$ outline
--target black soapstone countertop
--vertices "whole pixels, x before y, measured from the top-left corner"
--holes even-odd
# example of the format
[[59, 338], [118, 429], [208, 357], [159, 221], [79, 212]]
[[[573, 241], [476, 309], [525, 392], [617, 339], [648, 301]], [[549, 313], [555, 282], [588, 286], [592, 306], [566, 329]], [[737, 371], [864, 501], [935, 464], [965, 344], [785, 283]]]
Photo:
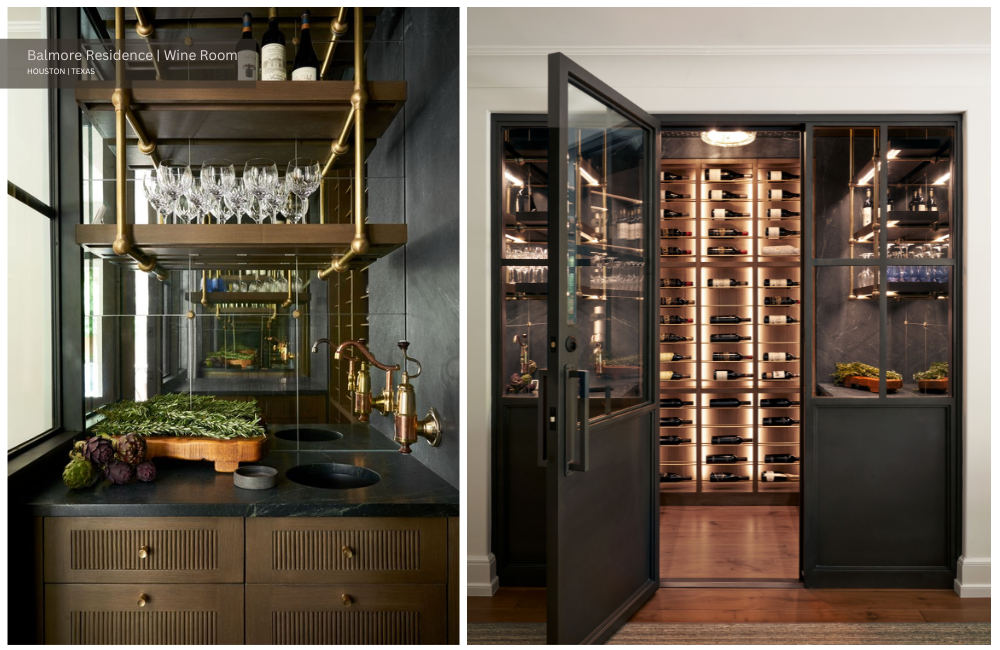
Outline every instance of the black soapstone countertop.
[[[301, 517], [418, 516], [422, 517], [459, 516], [459, 492], [412, 456], [399, 453], [397, 444], [365, 425], [301, 425], [310, 428], [339, 431], [345, 437], [334, 442], [298, 443], [274, 438], [273, 431], [296, 428], [292, 426], [272, 427], [269, 431], [269, 453], [259, 464], [278, 468], [277, 486], [264, 490], [246, 490], [234, 487], [232, 474], [215, 472], [212, 463], [205, 461], [185, 461], [162, 458], [155, 459], [158, 476], [153, 483], [138, 482], [121, 486], [104, 481], [91, 488], [72, 490], [66, 487], [57, 473], [41, 484], [37, 493], [26, 497], [26, 504], [34, 516], [153, 517], [157, 516], [246, 517]], [[321, 489], [296, 484], [284, 476], [292, 467], [311, 463], [338, 463], [364, 467], [377, 473], [382, 479], [369, 487], [349, 489]]]

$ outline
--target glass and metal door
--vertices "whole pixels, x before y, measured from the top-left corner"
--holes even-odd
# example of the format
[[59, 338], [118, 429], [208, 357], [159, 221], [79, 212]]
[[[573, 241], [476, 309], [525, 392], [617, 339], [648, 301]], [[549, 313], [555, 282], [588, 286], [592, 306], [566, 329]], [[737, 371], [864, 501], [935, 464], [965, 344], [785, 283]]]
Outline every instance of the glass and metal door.
[[658, 448], [653, 357], [655, 338], [653, 279], [658, 277], [658, 256], [654, 254], [659, 134], [653, 118], [558, 52], [549, 56], [549, 274], [547, 368], [541, 383], [539, 418], [539, 457], [546, 468], [547, 518], [548, 643], [600, 643], [610, 637], [658, 588]]

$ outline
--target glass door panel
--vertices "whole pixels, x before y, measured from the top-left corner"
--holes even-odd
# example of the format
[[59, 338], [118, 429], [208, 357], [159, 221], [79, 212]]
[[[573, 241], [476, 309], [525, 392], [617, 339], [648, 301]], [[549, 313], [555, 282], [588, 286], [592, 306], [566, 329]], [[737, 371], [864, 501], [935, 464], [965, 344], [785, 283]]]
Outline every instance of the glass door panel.
[[952, 178], [952, 128], [889, 127], [888, 132], [888, 192], [887, 207], [892, 214], [887, 217], [889, 257], [925, 259], [951, 257], [950, 224], [954, 210], [952, 206], [953, 185]]

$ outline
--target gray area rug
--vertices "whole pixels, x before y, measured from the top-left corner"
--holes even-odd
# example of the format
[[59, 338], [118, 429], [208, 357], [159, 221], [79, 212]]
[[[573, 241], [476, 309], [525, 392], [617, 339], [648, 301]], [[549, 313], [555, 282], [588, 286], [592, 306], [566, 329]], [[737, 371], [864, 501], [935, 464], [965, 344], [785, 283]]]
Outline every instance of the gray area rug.
[[[989, 645], [991, 641], [990, 623], [793, 623], [781, 624], [759, 623], [714, 623], [698, 624], [676, 623], [628, 623], [609, 640], [607, 644], [622, 645], [906, 645]], [[468, 644], [532, 645], [545, 643], [545, 624], [537, 623], [468, 624]]]

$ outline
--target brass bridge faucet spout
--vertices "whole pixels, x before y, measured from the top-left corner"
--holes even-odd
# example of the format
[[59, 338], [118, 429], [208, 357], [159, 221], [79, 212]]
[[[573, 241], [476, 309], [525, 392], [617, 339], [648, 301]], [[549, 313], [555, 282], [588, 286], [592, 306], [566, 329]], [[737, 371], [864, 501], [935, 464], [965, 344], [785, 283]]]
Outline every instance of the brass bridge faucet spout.
[[[374, 409], [385, 415], [395, 412], [395, 400], [393, 396], [394, 372], [400, 369], [399, 365], [385, 365], [376, 360], [367, 347], [365, 339], [343, 341], [335, 350], [334, 359], [338, 361], [347, 348], [353, 347], [362, 355], [363, 359], [353, 357], [349, 359], [348, 382], [348, 389], [353, 395], [354, 412], [361, 422], [368, 422], [370, 413]], [[386, 384], [379, 396], [373, 398], [371, 391], [371, 380], [369, 370], [369, 364], [386, 372]], [[360, 362], [359, 369], [355, 375], [355, 362]]]

